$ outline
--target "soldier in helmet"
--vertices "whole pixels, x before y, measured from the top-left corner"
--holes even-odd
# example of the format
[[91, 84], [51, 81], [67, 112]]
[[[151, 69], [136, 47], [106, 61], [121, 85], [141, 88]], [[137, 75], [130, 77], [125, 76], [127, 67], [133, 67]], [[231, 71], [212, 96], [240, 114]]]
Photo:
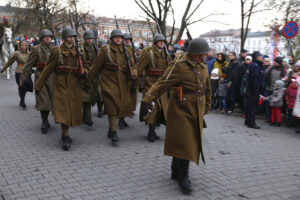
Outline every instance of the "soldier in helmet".
[[[136, 110], [137, 100], [137, 95], [138, 81], [136, 80], [130, 80], [129, 84], [130, 86], [131, 106], [132, 104], [132, 117], [134, 114], [133, 110], [134, 111]], [[124, 38], [124, 43], [129, 51], [131, 51], [134, 56], [134, 60], [137, 65], [137, 58], [138, 60], [137, 54], [138, 56], [137, 51], [139, 50], [135, 50], [131, 45], [132, 40], [132, 36], [128, 33], [125, 33], [123, 34]], [[128, 127], [128, 125], [124, 119], [125, 118], [119, 118], [118, 125], [120, 128], [124, 127]], [[134, 49], [135, 51], [135, 56], [134, 53]]]
[[132, 52], [129, 50], [129, 62], [130, 66], [128, 66], [128, 62], [122, 45], [123, 35], [120, 29], [115, 29], [111, 32], [110, 37], [111, 43], [101, 48], [89, 72], [88, 79], [91, 80], [100, 73], [101, 75], [101, 90], [102, 96], [104, 103], [104, 112], [108, 115], [109, 125], [108, 137], [114, 142], [118, 142], [119, 139], [116, 131], [117, 119], [119, 117], [123, 117], [128, 116], [132, 113], [130, 98], [130, 93], [129, 80], [137, 76], [136, 71], [136, 67], [133, 58]]
[[[49, 58], [51, 49], [53, 48], [53, 45], [51, 44], [52, 34], [48, 29], [43, 29], [40, 34], [41, 43], [33, 48], [29, 55], [24, 67], [20, 80], [20, 85], [21, 87], [31, 74], [34, 67], [36, 67], [35, 74], [35, 83], [44, 69]], [[42, 133], [46, 133], [50, 126], [48, 119], [49, 114], [52, 109], [53, 83], [54, 84], [55, 75], [56, 74], [52, 73], [43, 88], [39, 93], [35, 93], [36, 101], [35, 108], [39, 111], [41, 115], [42, 123], [41, 127]]]
[[3, 23], [0, 23], [0, 45], [1, 47], [3, 42], [2, 40], [5, 29], [6, 28], [10, 28], [13, 34], [14, 30], [14, 28], [12, 24], [10, 23], [9, 22], [9, 17], [7, 16], [3, 16]]
[[[98, 85], [98, 77], [96, 77], [96, 78], [91, 85], [91, 87], [89, 87], [87, 82], [83, 81], [82, 85], [83, 115], [83, 123], [92, 126], [93, 122], [92, 120], [91, 107], [97, 102], [100, 97], [99, 98]], [[97, 54], [97, 50], [95, 48], [93, 44], [94, 35], [93, 31], [89, 30], [86, 30], [83, 35], [84, 41], [82, 45], [81, 51], [84, 53], [86, 61], [89, 69], [91, 66]]]
[[53, 105], [54, 121], [61, 124], [62, 138], [62, 146], [64, 150], [68, 150], [71, 146], [72, 140], [68, 134], [69, 127], [74, 127], [82, 124], [82, 99], [81, 82], [80, 80], [87, 76], [87, 67], [84, 56], [82, 54], [82, 62], [84, 69], [80, 67], [79, 57], [77, 52], [75, 43], [74, 43], [76, 35], [75, 31], [71, 28], [67, 26], [62, 31], [63, 44], [58, 47], [53, 48], [46, 66], [35, 84], [35, 88], [36, 92], [41, 92], [46, 85], [46, 82], [54, 71], [56, 74], [54, 83], [53, 98]]
[[202, 128], [206, 127], [204, 120], [204, 115], [208, 113], [210, 107], [211, 97], [211, 89], [207, 66], [204, 61], [209, 49], [208, 43], [203, 38], [196, 38], [190, 42], [187, 52], [183, 57], [176, 57], [174, 62], [169, 67], [163, 75], [148, 91], [142, 100], [143, 107], [142, 113], [146, 115], [148, 111], [152, 106], [152, 102], [159, 98], [161, 94], [163, 94], [170, 89], [175, 87], [175, 92], [171, 94], [168, 106], [165, 143], [164, 150], [165, 154], [173, 157], [171, 167], [172, 173], [171, 178], [178, 181], [180, 187], [183, 193], [188, 194], [192, 192], [192, 189], [188, 174], [189, 161], [193, 161], [199, 165], [199, 158], [200, 154], [204, 163], [205, 161], [202, 146]]
[[[171, 59], [164, 53], [164, 48], [166, 40], [162, 34], [156, 34], [154, 38], [152, 47], [147, 47], [143, 50], [139, 59], [138, 66], [138, 72], [139, 76], [143, 75], [144, 71], [146, 72], [143, 88], [143, 97], [145, 95], [153, 84], [158, 81], [168, 67], [168, 63], [167, 59]], [[155, 102], [155, 106], [150, 114], [146, 117], [140, 114], [140, 121], [145, 121], [145, 123], [149, 125], [149, 129], [147, 138], [150, 142], [154, 142], [154, 141], [159, 139], [155, 131], [156, 123], [165, 123], [167, 110], [168, 95], [166, 91], [165, 93], [160, 96]]]

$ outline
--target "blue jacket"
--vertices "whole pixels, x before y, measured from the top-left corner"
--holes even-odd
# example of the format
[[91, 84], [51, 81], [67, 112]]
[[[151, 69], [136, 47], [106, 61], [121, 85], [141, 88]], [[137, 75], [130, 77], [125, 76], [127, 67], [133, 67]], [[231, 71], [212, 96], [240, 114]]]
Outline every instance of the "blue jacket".
[[213, 68], [213, 66], [216, 61], [217, 60], [213, 57], [207, 57], [205, 61], [208, 67], [208, 72], [210, 76], [211, 74], [211, 72]]
[[252, 95], [257, 97], [262, 94], [263, 94], [265, 86], [264, 73], [263, 67], [263, 63], [259, 61], [254, 60], [248, 67], [249, 71], [248, 80], [248, 90], [247, 88], [248, 95]]

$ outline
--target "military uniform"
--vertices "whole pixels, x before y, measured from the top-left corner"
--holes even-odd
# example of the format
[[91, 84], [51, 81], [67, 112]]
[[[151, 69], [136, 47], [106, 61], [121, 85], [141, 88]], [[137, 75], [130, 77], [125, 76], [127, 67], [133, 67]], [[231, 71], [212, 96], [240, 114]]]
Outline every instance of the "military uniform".
[[[28, 50], [25, 51], [27, 52], [22, 52], [24, 51], [20, 50], [16, 52], [14, 54], [8, 61], [5, 65], [1, 72], [3, 72], [9, 67], [16, 61], [17, 62], [17, 66], [15, 70], [15, 76], [16, 82], [18, 86], [18, 90], [20, 98], [20, 103], [19, 105], [24, 108], [26, 108], [25, 99], [26, 91], [33, 92], [33, 83], [30, 75], [21, 87], [19, 84], [20, 77], [23, 71], [24, 65], [26, 61], [28, 58]], [[27, 46], [27, 43], [26, 42], [22, 42], [25, 43]]]
[[[144, 79], [143, 92], [143, 98], [152, 85], [158, 81], [168, 67], [167, 59], [165, 58], [169, 55], [166, 55], [163, 49], [158, 49], [154, 44], [152, 47], [148, 47], [143, 50], [140, 57], [138, 64], [138, 72], [139, 76], [143, 75], [144, 71], [146, 71]], [[168, 93], [166, 92], [159, 97], [155, 101], [155, 105], [153, 108], [151, 113], [146, 118], [140, 114], [140, 121], [145, 121], [146, 124], [149, 124], [148, 141], [153, 142], [155, 138], [159, 139], [155, 132], [155, 127], [156, 123], [165, 123], [167, 115]]]
[[[132, 108], [130, 100], [130, 87], [128, 83], [130, 78], [130, 70], [128, 66], [127, 67], [127, 62], [122, 44], [118, 45], [112, 42], [110, 44], [105, 46], [100, 49], [98, 54], [89, 72], [88, 79], [91, 80], [100, 73], [101, 75], [101, 91], [104, 104], [104, 113], [108, 114], [109, 122], [109, 128], [108, 137], [112, 138], [112, 142], [118, 142], [118, 137], [116, 131], [116, 121], [118, 117], [123, 117], [131, 115]], [[111, 34], [111, 38], [115, 36], [123, 37], [122, 32], [118, 29], [114, 29]], [[136, 73], [136, 67], [130, 51], [130, 61], [131, 69]]]
[[[190, 54], [187, 54], [182, 57], [176, 59], [163, 75], [148, 91], [142, 100], [144, 106], [149, 105], [163, 94], [170, 89], [176, 87], [175, 92], [171, 93], [170, 100], [168, 106], [165, 143], [164, 150], [164, 154], [168, 155], [173, 157], [172, 166], [172, 178], [179, 180], [179, 184], [186, 193], [190, 192], [189, 184], [187, 179], [188, 175], [188, 161], [193, 161], [198, 164], [200, 153], [204, 163], [204, 158], [202, 144], [202, 130], [205, 126], [204, 115], [208, 113], [210, 107], [211, 97], [211, 89], [207, 66], [204, 62], [198, 63], [191, 58]], [[208, 52], [209, 49], [206, 41], [206, 49], [197, 52]], [[199, 45], [197, 39], [202, 39], [200, 38], [195, 39], [197, 45]], [[193, 40], [189, 46], [193, 46]], [[191, 49], [189, 52], [194, 53]]]
[[[54, 71], [56, 75], [54, 83], [53, 96], [53, 107], [54, 121], [61, 124], [62, 132], [63, 147], [66, 151], [70, 148], [72, 141], [68, 135], [68, 127], [74, 127], [82, 124], [82, 100], [81, 81], [81, 77], [78, 56], [75, 44], [69, 49], [64, 42], [60, 47], [56, 47], [51, 50], [51, 53], [46, 67], [41, 74], [39, 78], [35, 84], [35, 90], [39, 92], [42, 90], [47, 80]], [[63, 31], [63, 38], [77, 35], [70, 27], [66, 27]], [[83, 66], [85, 67], [84, 72], [87, 73], [87, 68], [85, 60], [83, 54], [82, 59]]]
[[[93, 82], [89, 88], [87, 81], [86, 83], [86, 80], [82, 81], [82, 85], [83, 109], [83, 121], [84, 123], [89, 125], [90, 126], [93, 124], [91, 112], [91, 108], [96, 102], [100, 100], [100, 97], [98, 89], [99, 81], [99, 77], [98, 75]], [[81, 51], [84, 53], [86, 61], [88, 67], [89, 69], [93, 61], [97, 54], [93, 44], [89, 45], [87, 43], [83, 43], [82, 46]]]
[[[45, 45], [42, 43], [33, 48], [29, 55], [28, 59], [25, 64], [24, 69], [21, 76], [21, 80], [26, 80], [31, 74], [34, 67], [36, 67], [34, 80], [37, 81], [40, 75], [46, 66], [46, 64], [49, 58], [51, 49], [55, 46], [48, 44], [50, 45]], [[36, 92], [35, 96], [36, 102], [35, 107], [39, 112], [40, 110], [42, 121], [42, 132], [46, 134], [47, 130], [50, 126], [48, 119], [49, 114], [52, 109], [53, 88], [55, 77], [55, 73], [51, 73], [45, 84], [45, 87], [37, 94]], [[49, 30], [45, 29], [44, 29], [41, 36], [52, 36], [51, 32]]]

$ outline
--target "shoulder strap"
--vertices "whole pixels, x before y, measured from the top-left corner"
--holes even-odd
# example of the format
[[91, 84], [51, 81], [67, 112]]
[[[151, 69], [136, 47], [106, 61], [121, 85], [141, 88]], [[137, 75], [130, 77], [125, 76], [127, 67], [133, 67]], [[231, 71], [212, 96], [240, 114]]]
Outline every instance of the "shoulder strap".
[[188, 62], [186, 62], [190, 68], [200, 80], [204, 86], [204, 82], [199, 72]]
[[41, 51], [41, 47], [39, 46], [37, 47], [38, 53], [39, 61], [42, 61]]
[[107, 45], [107, 56], [110, 62], [113, 63], [113, 61], [111, 57], [111, 50], [110, 45]]
[[151, 63], [153, 68], [156, 68], [154, 61], [154, 56], [153, 51], [151, 48], [149, 52], [150, 53], [150, 57]]
[[59, 57], [59, 62], [61, 65], [65, 65], [64, 64], [61, 51], [61, 47], [59, 45], [58, 49]]

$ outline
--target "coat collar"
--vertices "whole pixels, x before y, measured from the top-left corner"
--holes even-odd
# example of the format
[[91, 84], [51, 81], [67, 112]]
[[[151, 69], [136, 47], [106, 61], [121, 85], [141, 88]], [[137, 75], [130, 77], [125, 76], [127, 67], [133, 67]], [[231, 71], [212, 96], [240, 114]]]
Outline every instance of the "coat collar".
[[191, 66], [195, 67], [196, 66], [200, 66], [201, 68], [205, 68], [206, 63], [204, 62], [198, 63], [193, 60], [192, 59], [189, 54], [186, 54], [185, 57], [186, 61], [190, 64], [191, 64]]
[[64, 44], [66, 43], [63, 43], [60, 48], [61, 48], [61, 50], [62, 54], [63, 54], [68, 57], [69, 55], [70, 57], [70, 53], [72, 56], [76, 56], [77, 55], [75, 43], [70, 49]]
[[118, 52], [123, 52], [124, 51], [122, 45], [123, 44], [118, 45], [112, 42], [109, 44], [111, 49], [115, 52], [120, 51]]
[[154, 54], [158, 57], [160, 57], [162, 54], [164, 57], [164, 50], [163, 49], [159, 50], [154, 44], [152, 47], [152, 49]]

